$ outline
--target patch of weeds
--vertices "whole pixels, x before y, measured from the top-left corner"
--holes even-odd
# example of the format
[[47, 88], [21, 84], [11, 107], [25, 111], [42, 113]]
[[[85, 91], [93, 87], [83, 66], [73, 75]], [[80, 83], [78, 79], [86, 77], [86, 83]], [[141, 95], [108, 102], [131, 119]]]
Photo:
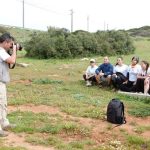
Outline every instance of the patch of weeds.
[[89, 109], [84, 110], [83, 114], [80, 116], [85, 117], [89, 118], [87, 117], [91, 118], [102, 119], [104, 119], [105, 113], [101, 110], [99, 109], [101, 108], [87, 108]]
[[62, 141], [60, 139], [50, 135], [51, 136], [45, 137], [44, 137], [37, 135], [39, 136], [35, 135], [31, 135], [26, 137], [26, 141], [35, 145], [43, 145], [47, 146], [52, 145], [50, 146], [55, 146], [62, 143]]
[[121, 128], [119, 129], [121, 133], [122, 132], [125, 133], [127, 131], [125, 129]]
[[73, 96], [76, 100], [80, 100], [86, 97], [85, 96], [85, 95], [78, 93], [79, 94], [74, 94]]
[[132, 121], [132, 122], [129, 123], [129, 125], [133, 126], [137, 126], [137, 123]]
[[86, 104], [87, 105], [80, 105], [80, 107], [75, 105], [74, 104], [74, 108], [73, 106], [69, 106], [65, 107], [67, 106], [61, 108], [62, 111], [67, 113], [68, 114], [76, 116], [84, 117], [88, 118], [103, 119], [104, 119], [105, 115], [105, 113], [98, 107], [90, 107]]
[[[15, 122], [17, 125], [17, 127], [12, 130], [15, 132], [23, 132], [30, 133], [39, 132], [40, 129], [46, 124], [50, 122], [50, 123], [52, 122], [54, 123], [57, 122], [57, 116], [51, 116], [46, 113], [43, 113], [35, 114], [32, 112], [23, 112], [17, 111], [15, 112], [14, 112], [10, 114], [8, 115], [10, 116], [8, 116], [11, 122]], [[56, 122], [54, 122], [54, 118], [56, 118], [55, 121]]]
[[139, 106], [141, 107], [137, 107], [133, 108], [128, 111], [129, 113], [129, 114], [133, 115], [137, 117], [143, 117], [150, 116], [150, 107], [146, 106], [145, 107]]
[[142, 102], [141, 99], [141, 97], [135, 97], [127, 95], [118, 94], [118, 96], [121, 100], [122, 99], [126, 101], [128, 101], [137, 102], [135, 103], [140, 102], [141, 103], [150, 104], [150, 100], [149, 97], [142, 98]]
[[42, 78], [44, 79], [35, 79], [31, 81], [35, 84], [63, 84], [63, 81], [61, 80], [53, 80], [46, 78]]
[[141, 134], [146, 131], [150, 131], [150, 126], [139, 126], [133, 129], [136, 133]]
[[109, 141], [109, 144], [108, 142], [106, 143], [101, 144], [101, 145], [94, 149], [92, 150], [126, 150], [126, 147], [120, 142], [122, 141], [115, 140], [113, 141]]
[[137, 148], [140, 150], [143, 146], [147, 147], [148, 150], [150, 147], [150, 141], [148, 141], [141, 137], [137, 136], [127, 136], [127, 142], [129, 143], [129, 147], [130, 147], [134, 148], [132, 147]]
[[85, 146], [93, 146], [95, 145], [95, 141], [94, 143], [91, 139], [85, 139], [84, 141], [84, 139], [80, 141], [77, 141], [65, 142], [60, 138], [56, 136], [50, 135], [45, 136], [41, 135], [41, 136], [38, 134], [34, 134], [32, 135], [26, 136], [26, 141], [35, 145], [53, 146], [54, 147], [61, 150], [83, 150]]
[[39, 132], [44, 133], [58, 134], [62, 129], [61, 125], [49, 124], [51, 123], [44, 125], [44, 127], [40, 128], [39, 127]]
[[74, 150], [74, 148], [77, 149], [81, 149], [82, 150], [84, 147], [84, 143], [83, 143], [79, 141], [72, 141], [74, 142], [70, 142], [69, 144]]
[[109, 123], [106, 128], [107, 130], [111, 130], [112, 128], [112, 124]]
[[68, 122], [64, 124], [62, 128], [63, 128], [64, 131], [68, 134], [73, 133], [74, 134], [78, 134], [82, 136], [89, 136], [90, 132], [90, 129], [89, 128], [78, 125], [76, 123]]
[[75, 73], [71, 71], [72, 72], [69, 72], [65, 75], [70, 76], [72, 76], [70, 77], [75, 76]]
[[87, 136], [90, 134], [90, 130], [88, 127], [72, 122], [63, 120], [59, 115], [50, 115], [46, 113], [43, 113], [35, 114], [32, 112], [22, 112], [18, 111], [11, 113], [9, 116], [9, 118], [11, 122], [15, 122], [17, 125], [18, 126], [11, 131], [18, 132], [24, 132], [32, 134], [35, 133], [43, 133], [58, 134], [63, 132], [68, 135], [75, 135], [77, 134], [81, 136]]

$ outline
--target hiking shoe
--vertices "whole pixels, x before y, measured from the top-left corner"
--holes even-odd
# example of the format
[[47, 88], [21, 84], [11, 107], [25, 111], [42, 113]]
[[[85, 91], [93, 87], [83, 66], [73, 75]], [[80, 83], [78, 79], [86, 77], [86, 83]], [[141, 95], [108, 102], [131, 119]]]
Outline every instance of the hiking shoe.
[[91, 81], [86, 81], [86, 86], [92, 86], [92, 85]]
[[3, 127], [2, 126], [3, 130], [7, 130], [6, 131], [10, 129], [12, 129], [16, 127], [16, 124], [9, 124], [7, 125]]
[[4, 132], [6, 131], [0, 130], [0, 137], [4, 137], [8, 136], [8, 133]]

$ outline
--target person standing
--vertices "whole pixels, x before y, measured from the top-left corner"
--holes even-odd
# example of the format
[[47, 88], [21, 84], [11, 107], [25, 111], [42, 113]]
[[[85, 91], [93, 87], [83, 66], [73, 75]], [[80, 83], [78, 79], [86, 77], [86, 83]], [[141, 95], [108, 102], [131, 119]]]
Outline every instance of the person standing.
[[[14, 124], [10, 124], [9, 120], [7, 118], [7, 101], [6, 84], [10, 81], [9, 70], [9, 64], [15, 64], [16, 60], [16, 57], [17, 45], [14, 45], [14, 39], [9, 33], [5, 33], [0, 36], [0, 137], [4, 137], [8, 135], [4, 130], [6, 130], [15, 126]], [[12, 46], [12, 52], [13, 50], [11, 57], [8, 53], [8, 52]]]

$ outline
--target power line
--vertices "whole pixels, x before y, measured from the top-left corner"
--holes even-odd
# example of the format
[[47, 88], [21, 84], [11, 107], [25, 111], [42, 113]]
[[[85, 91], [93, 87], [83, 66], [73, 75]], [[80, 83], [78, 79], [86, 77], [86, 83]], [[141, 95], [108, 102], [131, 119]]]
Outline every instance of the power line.
[[16, 1], [23, 2], [24, 1], [24, 4], [34, 7], [39, 9], [53, 13], [59, 15], [67, 15], [69, 14], [63, 13], [61, 11], [61, 13], [47, 8], [36, 5], [32, 3], [30, 3], [23, 0], [18, 0]]

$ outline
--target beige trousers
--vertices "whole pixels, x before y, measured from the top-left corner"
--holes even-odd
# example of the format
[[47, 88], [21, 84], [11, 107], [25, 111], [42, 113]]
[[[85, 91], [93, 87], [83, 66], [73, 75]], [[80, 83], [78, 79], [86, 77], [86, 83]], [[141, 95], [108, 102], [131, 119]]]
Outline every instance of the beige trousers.
[[6, 90], [6, 84], [1, 82], [0, 83], [0, 129], [1, 131], [3, 126], [7, 126], [9, 123], [8, 119], [6, 118], [7, 116], [7, 97], [6, 93], [7, 95]]

